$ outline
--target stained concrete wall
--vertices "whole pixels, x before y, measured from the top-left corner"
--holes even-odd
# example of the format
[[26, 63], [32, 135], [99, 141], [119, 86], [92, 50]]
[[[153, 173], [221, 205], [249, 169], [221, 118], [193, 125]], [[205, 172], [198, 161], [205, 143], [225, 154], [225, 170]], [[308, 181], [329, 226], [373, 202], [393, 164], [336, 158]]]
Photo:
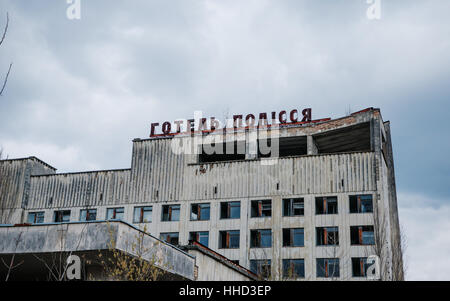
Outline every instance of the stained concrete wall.
[[189, 250], [188, 253], [196, 257], [196, 264], [198, 268], [198, 278], [195, 280], [202, 281], [247, 281], [254, 280], [250, 278], [225, 265], [216, 259], [212, 258], [197, 250]]
[[42, 253], [75, 252], [105, 250], [109, 250], [113, 245], [115, 249], [121, 250], [134, 257], [139, 253], [130, 246], [136, 242], [139, 236], [147, 251], [141, 256], [145, 259], [153, 262], [156, 257], [155, 265], [169, 272], [180, 276], [187, 279], [194, 280], [194, 274], [195, 258], [187, 253], [173, 246], [163, 242], [128, 225], [122, 222], [91, 222], [85, 223], [44, 224], [40, 225], [11, 227], [12, 226], [0, 226], [0, 254], [21, 254]]

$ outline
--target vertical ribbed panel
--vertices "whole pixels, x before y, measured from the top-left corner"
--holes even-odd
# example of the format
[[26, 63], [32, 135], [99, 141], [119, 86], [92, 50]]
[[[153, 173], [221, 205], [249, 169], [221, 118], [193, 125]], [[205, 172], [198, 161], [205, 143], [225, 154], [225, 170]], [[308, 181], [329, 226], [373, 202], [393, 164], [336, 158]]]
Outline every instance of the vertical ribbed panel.
[[373, 167], [374, 153], [366, 152], [282, 158], [278, 159], [273, 165], [263, 165], [261, 160], [255, 160], [201, 164], [187, 164], [184, 155], [177, 155], [172, 152], [170, 147], [171, 139], [149, 140], [135, 143], [132, 174], [131, 197], [134, 203], [225, 198], [256, 197], [261, 196], [303, 194], [315, 193], [316, 194], [327, 193], [376, 190]]
[[[77, 207], [121, 204], [130, 202], [129, 194], [130, 170], [117, 170], [113, 171], [105, 171], [67, 174], [36, 176], [31, 176], [31, 187], [29, 201], [27, 209], [50, 208]], [[100, 195], [103, 195], [101, 200]]]
[[4, 161], [0, 162], [0, 183], [1, 187], [0, 192], [0, 201], [1, 209], [5, 209], [20, 208], [22, 203], [23, 187], [25, 182], [26, 174], [27, 160], [19, 160], [15, 161], [11, 160], [12, 161]]
[[[106, 171], [40, 176], [31, 176], [30, 201], [27, 208], [36, 208], [111, 205], [130, 203], [142, 203], [193, 200], [259, 197], [278, 195], [295, 195], [336, 193], [358, 191], [376, 191], [374, 164], [374, 152], [365, 152], [295, 157], [280, 158], [271, 165], [263, 165], [264, 160], [255, 160], [202, 164], [186, 164], [186, 156], [174, 154], [171, 150], [170, 139], [142, 141], [134, 144], [132, 166], [131, 170]], [[100, 201], [100, 194], [103, 194], [103, 202]], [[49, 203], [51, 196], [54, 202]], [[20, 173], [15, 176], [20, 178]]]

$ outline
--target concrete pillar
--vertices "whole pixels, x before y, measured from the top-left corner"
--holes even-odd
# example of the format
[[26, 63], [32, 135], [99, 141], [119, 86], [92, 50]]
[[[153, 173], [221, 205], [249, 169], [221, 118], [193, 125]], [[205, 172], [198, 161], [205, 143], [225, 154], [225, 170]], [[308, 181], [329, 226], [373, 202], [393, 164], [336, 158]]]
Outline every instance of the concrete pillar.
[[246, 146], [246, 150], [245, 159], [247, 160], [256, 159], [257, 157], [257, 152], [258, 148], [257, 141], [257, 131], [250, 131], [246, 133], [246, 140], [245, 142]]
[[307, 154], [310, 155], [317, 155], [318, 153], [318, 149], [316, 144], [312, 135], [308, 135], [307, 138]]

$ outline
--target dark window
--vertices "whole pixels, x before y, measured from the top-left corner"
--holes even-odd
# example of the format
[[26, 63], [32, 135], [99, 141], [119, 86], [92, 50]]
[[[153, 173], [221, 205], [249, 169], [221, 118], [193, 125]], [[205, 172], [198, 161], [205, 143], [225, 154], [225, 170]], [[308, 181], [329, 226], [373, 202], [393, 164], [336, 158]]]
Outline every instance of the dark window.
[[318, 246], [335, 245], [339, 245], [339, 236], [338, 227], [317, 227], [316, 230], [316, 238], [317, 244]]
[[152, 222], [152, 206], [146, 206], [142, 207], [136, 207], [134, 208], [133, 221], [135, 223], [148, 223]]
[[239, 230], [233, 230], [231, 231], [220, 231], [219, 234], [219, 248], [239, 248], [240, 232]]
[[116, 208], [108, 208], [107, 211], [106, 219], [109, 220], [123, 220], [124, 216], [124, 207], [120, 207]]
[[59, 211], [55, 211], [54, 214], [54, 222], [68, 222], [70, 221], [70, 217], [71, 211], [69, 210], [61, 210]]
[[246, 149], [245, 148], [245, 141], [236, 141], [234, 142], [222, 143], [214, 144], [202, 145], [202, 151], [199, 155], [199, 163], [203, 163], [223, 161], [245, 160]]
[[288, 229], [283, 229], [283, 246], [288, 247], [303, 247], [304, 245], [304, 229], [302, 228], [286, 228]]
[[44, 222], [44, 217], [45, 213], [43, 212], [30, 212], [28, 215], [28, 223], [33, 224], [39, 224]]
[[198, 242], [203, 245], [207, 247], [208, 247], [209, 239], [209, 233], [208, 231], [204, 231], [202, 232], [190, 232], [189, 239], [190, 240]]
[[251, 217], [271, 217], [271, 210], [272, 212], [271, 204], [271, 200], [254, 200], [256, 201], [251, 201]]
[[304, 199], [302, 198], [294, 198], [292, 199], [283, 199], [283, 216], [303, 216], [304, 214]]
[[271, 139], [257, 139], [258, 147], [258, 157], [262, 158], [273, 157], [277, 157], [298, 156], [307, 154], [307, 136], [299, 136], [295, 137], [286, 137]]
[[354, 245], [373, 245], [375, 244], [374, 237], [374, 227], [372, 226], [352, 226], [350, 227], [351, 237], [351, 244]]
[[264, 259], [262, 260], [250, 260], [250, 270], [261, 277], [266, 279], [270, 278], [271, 274], [271, 260], [269, 259]]
[[367, 262], [367, 258], [365, 257], [363, 258], [352, 258], [352, 276], [355, 277], [366, 277], [367, 275], [367, 269], [369, 266]]
[[373, 206], [372, 195], [355, 195], [349, 197], [350, 201], [350, 213], [369, 213], [373, 212]]
[[283, 277], [286, 278], [304, 278], [305, 276], [305, 272], [304, 259], [283, 259]]
[[255, 248], [268, 248], [272, 246], [272, 233], [271, 229], [265, 229], [263, 230], [252, 230], [250, 231], [251, 235], [251, 242], [250, 247]]
[[239, 260], [230, 260], [231, 262], [237, 265], [239, 265]]
[[178, 245], [179, 241], [179, 233], [177, 232], [173, 232], [169, 233], [161, 233], [160, 235], [160, 239], [164, 241], [173, 245]]
[[97, 209], [84, 209], [80, 210], [80, 221], [92, 221], [96, 220]]
[[162, 208], [162, 221], [179, 221], [180, 215], [180, 205], [163, 205]]
[[316, 214], [337, 214], [338, 212], [337, 198], [335, 197], [317, 197], [316, 200]]
[[340, 276], [339, 269], [339, 259], [337, 258], [318, 258], [317, 261], [317, 277], [331, 278], [335, 278]]
[[192, 221], [209, 220], [210, 218], [210, 204], [208, 203], [204, 203], [202, 204], [192, 204], [191, 207], [191, 219]]
[[240, 217], [240, 202], [238, 201], [236, 202], [222, 202], [220, 206], [220, 218], [223, 219], [239, 219]]

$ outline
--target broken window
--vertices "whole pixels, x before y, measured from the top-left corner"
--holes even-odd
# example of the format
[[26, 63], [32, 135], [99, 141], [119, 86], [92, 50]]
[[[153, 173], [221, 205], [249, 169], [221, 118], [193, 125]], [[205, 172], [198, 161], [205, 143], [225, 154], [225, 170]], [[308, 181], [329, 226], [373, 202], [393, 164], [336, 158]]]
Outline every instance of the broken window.
[[326, 246], [328, 245], [335, 246], [339, 245], [339, 234], [338, 227], [317, 227], [316, 230], [316, 238], [317, 246]]
[[337, 197], [317, 197], [315, 201], [316, 203], [316, 214], [337, 214], [338, 212], [338, 208]]
[[80, 221], [95, 221], [96, 219], [97, 209], [84, 209], [80, 210]]
[[259, 260], [250, 260], [250, 270], [254, 273], [263, 278], [267, 279], [271, 277], [271, 260], [269, 259], [261, 259]]
[[[278, 157], [299, 156], [307, 154], [307, 136], [297, 136], [295, 137], [288, 137], [276, 138], [272, 144], [272, 139], [257, 139], [258, 153], [258, 158]], [[275, 149], [276, 146], [279, 149]]]
[[61, 222], [68, 222], [70, 221], [70, 217], [71, 211], [69, 210], [59, 210], [54, 212], [54, 222], [58, 223]]
[[351, 244], [354, 245], [373, 245], [375, 244], [374, 237], [374, 227], [372, 226], [352, 226], [350, 227], [351, 237]]
[[220, 210], [221, 208], [220, 214], [220, 218], [223, 219], [239, 219], [240, 217], [240, 202], [238, 201], [236, 202], [222, 202], [220, 205]]
[[317, 265], [316, 269], [317, 267], [316, 274], [317, 272], [317, 277], [332, 278], [339, 277], [340, 272], [339, 267], [339, 258], [318, 258], [317, 260], [316, 258]]
[[106, 219], [109, 220], [123, 220], [124, 216], [124, 207], [120, 207], [116, 208], [108, 208], [107, 211]]
[[271, 200], [254, 200], [256, 201], [251, 201], [251, 217], [271, 217], [272, 206], [271, 205]]
[[245, 146], [245, 141], [235, 141], [233, 142], [222, 143], [214, 144], [202, 145], [201, 153], [199, 155], [199, 163], [217, 162], [224, 161], [245, 160], [246, 149]]
[[347, 152], [364, 151], [371, 151], [370, 132], [370, 122], [363, 123], [338, 129], [326, 131], [319, 134], [312, 135], [314, 140], [319, 154]]
[[174, 245], [178, 245], [179, 241], [179, 233], [177, 232], [172, 232], [168, 233], [161, 233], [160, 235], [160, 239], [170, 244]]
[[355, 277], [366, 277], [367, 275], [367, 269], [369, 266], [367, 262], [367, 258], [365, 257], [362, 257], [358, 258], [351, 258], [352, 262], [352, 276]]
[[304, 229], [302, 228], [286, 228], [288, 229], [283, 229], [283, 246], [286, 247], [303, 247], [304, 245]]
[[189, 236], [189, 240], [198, 242], [199, 243], [207, 247], [208, 247], [209, 239], [209, 232], [207, 231], [203, 231], [205, 232], [190, 232]]
[[220, 231], [219, 234], [219, 248], [239, 248], [240, 232], [239, 230], [232, 230], [230, 231]]
[[31, 212], [28, 214], [28, 218], [27, 222], [31, 224], [39, 224], [44, 222], [44, 217], [45, 213], [43, 212]]
[[180, 215], [180, 205], [163, 205], [162, 208], [162, 221], [179, 221]]
[[354, 195], [349, 197], [350, 201], [350, 213], [369, 213], [373, 212], [373, 206], [372, 195]]
[[302, 198], [293, 198], [291, 199], [283, 199], [283, 216], [303, 216], [304, 214], [304, 199]]
[[305, 270], [304, 259], [283, 259], [282, 263], [283, 265], [283, 277], [286, 278], [304, 278], [305, 276]]
[[192, 221], [209, 220], [210, 218], [210, 203], [205, 203], [201, 204], [192, 204], [191, 207], [191, 219]]
[[133, 219], [133, 223], [148, 223], [152, 222], [152, 206], [145, 206], [141, 207], [135, 207], [134, 210]]
[[251, 237], [250, 246], [252, 248], [270, 248], [272, 245], [272, 233], [271, 229], [264, 229], [262, 230], [251, 230], [250, 233], [250, 239]]

